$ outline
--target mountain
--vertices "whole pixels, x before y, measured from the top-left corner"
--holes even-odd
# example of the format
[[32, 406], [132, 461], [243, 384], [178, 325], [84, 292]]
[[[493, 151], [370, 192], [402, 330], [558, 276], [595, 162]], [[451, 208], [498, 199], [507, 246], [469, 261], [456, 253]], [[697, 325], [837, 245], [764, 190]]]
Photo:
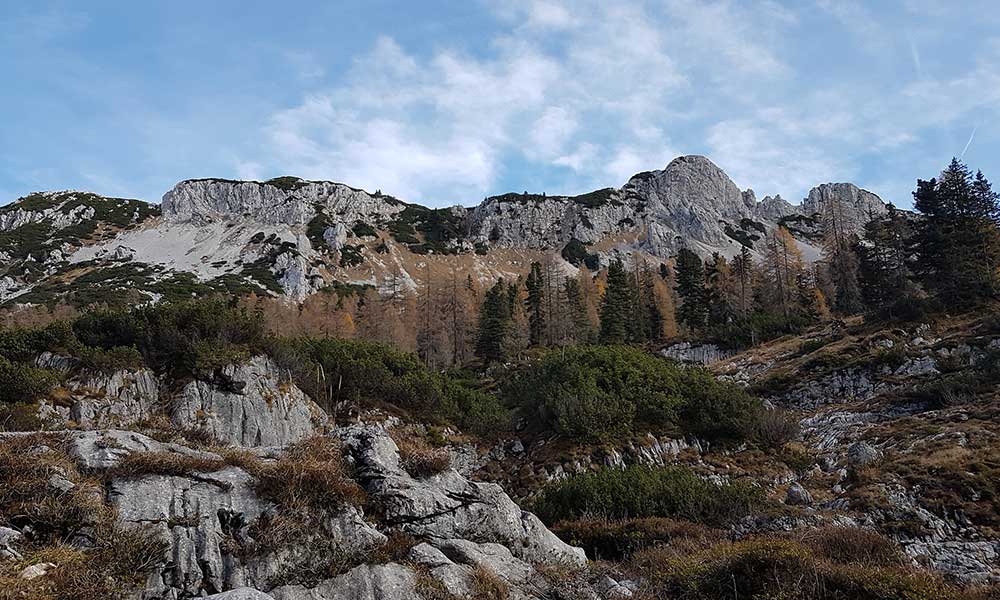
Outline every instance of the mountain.
[[595, 268], [616, 256], [641, 256], [654, 263], [667, 261], [683, 246], [707, 256], [715, 251], [732, 257], [745, 245], [756, 253], [765, 234], [783, 224], [797, 237], [807, 260], [817, 259], [824, 215], [835, 214], [844, 225], [857, 232], [871, 216], [884, 213], [887, 207], [877, 196], [848, 183], [819, 184], [797, 207], [776, 196], [757, 201], [753, 190], [741, 191], [719, 167], [702, 156], [681, 156], [661, 170], [636, 174], [619, 189], [607, 188], [576, 196], [512, 193], [486, 198], [478, 206], [432, 209], [338, 183], [283, 177], [262, 182], [207, 179], [184, 180], [164, 195], [161, 205], [70, 191], [34, 193], [0, 208], [0, 255], [6, 267], [0, 273], [0, 302], [88, 304], [123, 295], [134, 302], [191, 296], [218, 291], [280, 295], [299, 300], [330, 286], [385, 286], [388, 279], [413, 291], [424, 278], [455, 272], [484, 281], [523, 273], [530, 262], [554, 255], [568, 274], [583, 266]]

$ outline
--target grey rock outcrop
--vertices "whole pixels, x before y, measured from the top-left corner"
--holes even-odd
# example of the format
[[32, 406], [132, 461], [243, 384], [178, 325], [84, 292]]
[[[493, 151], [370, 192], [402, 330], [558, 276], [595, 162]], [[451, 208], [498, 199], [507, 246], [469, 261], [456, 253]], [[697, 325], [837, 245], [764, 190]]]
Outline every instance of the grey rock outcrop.
[[801, 211], [807, 215], [818, 215], [826, 227], [836, 227], [845, 232], [860, 234], [865, 224], [872, 219], [887, 214], [887, 206], [878, 196], [851, 183], [825, 183], [811, 189], [808, 195], [801, 204]]
[[810, 492], [797, 483], [794, 483], [787, 489], [785, 503], [789, 505], [798, 506], [810, 506], [813, 502], [813, 498]]
[[147, 418], [159, 401], [158, 382], [153, 372], [148, 369], [141, 369], [136, 371], [118, 371], [107, 374], [99, 373], [85, 374], [67, 381], [65, 386], [70, 393], [70, 416], [79, 426], [101, 428], [127, 426]]
[[499, 543], [507, 547], [516, 557], [529, 562], [581, 565], [586, 560], [582, 549], [567, 545], [546, 528], [536, 516], [520, 509], [496, 484], [471, 482], [452, 468], [426, 479], [414, 479], [400, 466], [398, 448], [385, 431], [375, 426], [357, 426], [340, 430], [340, 434], [355, 460], [359, 479], [371, 498], [378, 502], [385, 520], [389, 525], [416, 536], [437, 539], [464, 539], [481, 543]]
[[204, 597], [204, 600], [275, 600], [272, 596], [251, 588], [239, 588], [225, 592]]
[[66, 433], [68, 452], [83, 468], [90, 470], [104, 470], [117, 466], [124, 457], [133, 452], [151, 452], [173, 454], [186, 458], [214, 460], [222, 460], [217, 454], [193, 449], [179, 444], [161, 442], [135, 432], [116, 430], [92, 430]]
[[323, 427], [327, 420], [326, 414], [293, 383], [283, 381], [278, 367], [266, 356], [255, 356], [244, 364], [226, 366], [215, 381], [194, 381], [186, 385], [174, 401], [170, 419], [179, 426], [199, 429], [208, 433], [220, 443], [247, 447], [278, 446], [290, 444], [315, 434]]
[[299, 585], [280, 586], [269, 593], [275, 600], [333, 600], [340, 599], [363, 600], [424, 600], [417, 590], [417, 578], [415, 573], [406, 566], [396, 563], [382, 565], [360, 565], [344, 574], [328, 580], [313, 588], [309, 588]]
[[659, 353], [665, 357], [682, 362], [705, 365], [709, 365], [725, 359], [732, 355], [732, 352], [724, 350], [713, 344], [692, 344], [689, 342], [679, 342], [662, 349]]
[[855, 469], [867, 467], [880, 461], [884, 454], [878, 449], [866, 442], [861, 441], [853, 443], [848, 449], [847, 454], [847, 461], [849, 466]]
[[206, 591], [212, 593], [246, 585], [246, 573], [226, 555], [222, 544], [229, 532], [223, 530], [220, 514], [238, 514], [242, 522], [249, 523], [258, 518], [264, 508], [254, 492], [253, 478], [241, 469], [230, 467], [220, 471], [188, 477], [151, 475], [135, 478], [112, 480], [107, 496], [124, 523], [152, 529], [160, 538], [169, 541], [168, 557], [164, 560], [168, 568], [151, 576], [141, 597], [150, 599], [170, 597], [174, 594], [193, 596]]

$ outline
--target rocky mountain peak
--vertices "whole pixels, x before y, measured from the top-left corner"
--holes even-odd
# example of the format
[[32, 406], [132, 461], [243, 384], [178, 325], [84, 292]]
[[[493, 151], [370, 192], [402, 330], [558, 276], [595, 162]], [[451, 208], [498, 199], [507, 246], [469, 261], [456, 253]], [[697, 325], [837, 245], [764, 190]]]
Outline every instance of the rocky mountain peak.
[[866, 223], [875, 217], [883, 215], [887, 212], [887, 205], [875, 194], [860, 188], [851, 183], [825, 183], [811, 189], [807, 197], [803, 201], [801, 206], [802, 212], [808, 215], [835, 216], [847, 227], [855, 231], [860, 231]]
[[182, 181], [162, 197], [163, 218], [169, 222], [201, 225], [222, 220], [235, 219], [269, 225], [305, 225], [321, 211], [341, 216], [352, 223], [357, 220], [368, 221], [394, 214], [403, 209], [402, 202], [379, 193], [373, 194], [338, 183], [326, 181], [309, 181], [294, 177], [280, 177], [263, 182], [216, 179], [196, 179]]

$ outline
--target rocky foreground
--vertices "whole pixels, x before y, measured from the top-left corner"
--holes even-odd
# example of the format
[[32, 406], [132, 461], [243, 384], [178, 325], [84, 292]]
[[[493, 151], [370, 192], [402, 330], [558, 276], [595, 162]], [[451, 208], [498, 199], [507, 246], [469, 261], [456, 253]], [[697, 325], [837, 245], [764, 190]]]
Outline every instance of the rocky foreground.
[[[35, 487], [37, 492], [0, 533], [0, 557], [18, 562], [26, 538], [39, 539], [50, 533], [39, 529], [47, 502], [62, 504], [72, 522], [63, 555], [23, 568], [11, 589], [0, 592], [0, 597], [28, 598], [81, 573], [67, 572], [73, 568], [113, 572], [119, 557], [102, 559], [112, 564], [81, 564], [80, 553], [95, 553], [111, 540], [132, 556], [145, 555], [141, 564], [148, 576], [134, 583], [133, 598], [147, 600], [199, 597], [291, 600], [484, 597], [498, 589], [511, 598], [565, 597], [611, 598], [616, 590], [628, 596], [628, 584], [605, 577], [590, 581], [581, 569], [587, 561], [582, 550], [562, 542], [533, 515], [520, 509], [497, 484], [470, 481], [451, 468], [407, 469], [385, 423], [329, 427], [319, 408], [292, 384], [278, 384], [268, 359], [260, 357], [228, 370], [226, 382], [194, 382], [182, 389], [173, 405], [173, 418], [192, 426], [188, 431], [164, 421], [159, 431], [140, 420], [157, 411], [156, 398], [143, 372], [121, 374], [88, 383], [87, 393], [74, 393], [68, 407], [52, 410], [63, 418], [75, 417], [88, 424], [143, 427], [161, 439], [199, 439], [199, 433], [210, 433], [217, 452], [198, 444], [169, 442], [124, 429], [0, 434], [6, 483]], [[125, 580], [117, 580], [110, 591], [120, 592]]]
[[[729, 552], [801, 552], [801, 543], [834, 530], [881, 537], [880, 550], [929, 587], [913, 598], [934, 598], [942, 576], [966, 589], [1000, 582], [1000, 527], [997, 520], [998, 361], [998, 325], [988, 318], [972, 318], [896, 329], [836, 324], [730, 356], [713, 348], [684, 345], [665, 350], [672, 358], [709, 364], [717, 376], [744, 384], [795, 420], [794, 440], [770, 452], [747, 446], [718, 450], [699, 440], [647, 435], [598, 445], [519, 432], [489, 443], [445, 430], [435, 447], [427, 446], [430, 430], [374, 411], [349, 423], [336, 423], [263, 354], [217, 370], [208, 378], [171, 380], [144, 368], [97, 374], [65, 356], [43, 352], [35, 364], [66, 372], [62, 385], [37, 408], [46, 423], [43, 431], [0, 434], [0, 598], [64, 598], [94, 600], [123, 593], [138, 600], [177, 600], [196, 597], [261, 600], [523, 598], [647, 598], [650, 572], [641, 566], [589, 560], [577, 543], [614, 537], [615, 522], [600, 523], [596, 532], [554, 522], [551, 529], [523, 508], [542, 486], [581, 473], [643, 465], [683, 465], [710, 482], [748, 481], [766, 496], [765, 508], [715, 530], [665, 523], [673, 542], [697, 543], [679, 555], [718, 561]], [[414, 445], [412, 432], [419, 431], [425, 446]], [[838, 578], [850, 564], [830, 567]]]

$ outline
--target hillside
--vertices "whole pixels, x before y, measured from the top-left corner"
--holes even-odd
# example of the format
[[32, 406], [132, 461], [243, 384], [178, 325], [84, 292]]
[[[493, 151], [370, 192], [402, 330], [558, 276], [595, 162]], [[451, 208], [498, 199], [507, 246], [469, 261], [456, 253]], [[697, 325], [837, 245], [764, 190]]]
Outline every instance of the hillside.
[[[278, 340], [265, 334], [257, 316], [212, 302], [93, 313], [70, 323], [0, 333], [0, 371], [6, 382], [0, 400], [0, 449], [0, 581], [8, 597], [104, 599], [118, 593], [148, 600], [207, 596], [217, 600], [537, 598], [684, 598], [685, 588], [715, 599], [714, 585], [737, 585], [750, 598], [755, 590], [801, 590], [801, 598], [986, 599], [996, 592], [998, 541], [1000, 326], [996, 313], [915, 323], [830, 323], [720, 359], [714, 349], [685, 346], [670, 352], [696, 361], [712, 356], [709, 372], [622, 347], [559, 348], [478, 376], [430, 372], [414, 357], [368, 342], [326, 339]], [[621, 390], [641, 411], [610, 401], [552, 414], [551, 389], [576, 389], [583, 364], [609, 381], [617, 368], [632, 374]]]
[[752, 190], [742, 191], [716, 166], [704, 157], [688, 156], [675, 159], [661, 171], [638, 173], [619, 189], [605, 189], [578, 196], [508, 194], [487, 198], [474, 208], [431, 209], [337, 183], [308, 181], [288, 176], [263, 182], [204, 179], [183, 181], [165, 194], [159, 206], [82, 192], [37, 193], [0, 208], [0, 250], [5, 258], [0, 278], [0, 300], [8, 305], [69, 303], [76, 306], [108, 300], [138, 302], [219, 292], [281, 296], [300, 301], [320, 290], [344, 285], [385, 287], [400, 285], [414, 292], [429, 278], [457, 274], [460, 279], [471, 276], [481, 283], [525, 273], [528, 263], [551, 255], [568, 275], [583, 267], [595, 270], [615, 257], [641, 256], [654, 265], [671, 259], [684, 246], [706, 257], [715, 251], [732, 258], [745, 246], [758, 253], [761, 239], [781, 223], [795, 235], [807, 259], [816, 259], [824, 215], [833, 215], [855, 232], [870, 218], [886, 212], [880, 198], [850, 184], [825, 184], [815, 187], [798, 207], [776, 196], [757, 201]]

